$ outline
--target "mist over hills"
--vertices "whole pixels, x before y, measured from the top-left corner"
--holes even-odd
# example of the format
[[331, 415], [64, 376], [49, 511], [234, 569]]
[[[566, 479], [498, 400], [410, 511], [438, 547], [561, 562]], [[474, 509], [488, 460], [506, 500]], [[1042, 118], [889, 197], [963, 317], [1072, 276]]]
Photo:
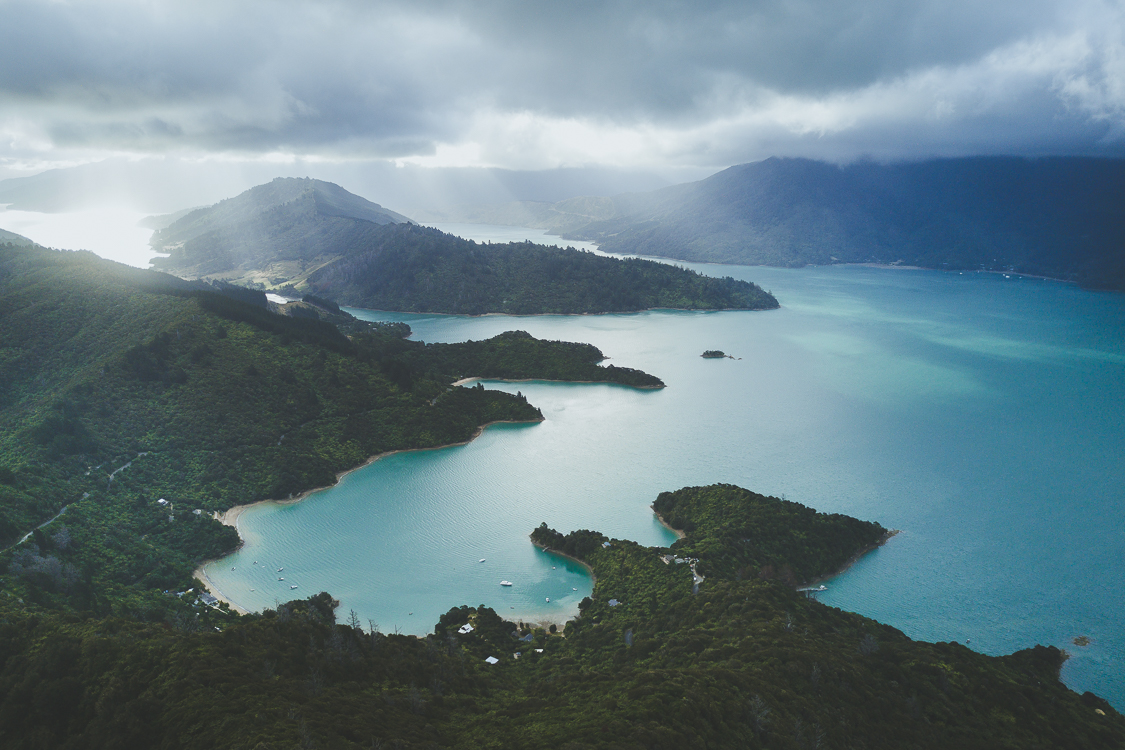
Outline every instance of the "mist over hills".
[[569, 248], [545, 247], [530, 243], [480, 244], [411, 223], [406, 217], [383, 208], [328, 182], [280, 178], [214, 206], [189, 212], [153, 233], [152, 248], [170, 255], [154, 260], [154, 266], [184, 278], [218, 280], [291, 294], [311, 292], [339, 303], [384, 310], [470, 314], [501, 313], [518, 314], [627, 312], [655, 308], [706, 309], [773, 309], [778, 301], [754, 284], [729, 278], [714, 278], [653, 261], [612, 259]]
[[8, 243], [19, 246], [32, 245], [33, 241], [19, 234], [0, 229], [0, 244]]
[[858, 262], [895, 263], [942, 269], [1006, 270], [1076, 281], [1091, 287], [1125, 289], [1125, 161], [1112, 159], [979, 157], [890, 165], [863, 163], [843, 167], [804, 159], [771, 159], [732, 167], [698, 182], [677, 185], [646, 193], [629, 193], [611, 197], [574, 198], [551, 204], [526, 202], [468, 210], [459, 218], [497, 223], [519, 223], [560, 233], [565, 238], [598, 242], [602, 251], [708, 262], [786, 266]]
[[407, 222], [407, 218], [353, 194], [334, 184], [312, 179], [279, 178], [215, 205], [190, 212], [165, 227], [154, 232], [151, 243], [155, 251], [169, 253], [169, 257], [155, 259], [154, 266], [187, 277], [223, 276], [228, 279], [253, 283], [276, 278], [303, 278], [311, 268], [316, 268], [337, 257], [348, 247], [364, 243], [364, 237], [380, 225]]
[[472, 203], [500, 204], [512, 201], [553, 202], [584, 195], [605, 195], [652, 190], [708, 174], [713, 170], [672, 171], [660, 174], [645, 170], [591, 167], [526, 170], [474, 167], [427, 168], [409, 164], [399, 166], [387, 161], [352, 160], [336, 162], [295, 159], [290, 163], [259, 161], [186, 160], [171, 158], [128, 159], [114, 158], [79, 166], [48, 170], [34, 175], [0, 180], [0, 202], [16, 210], [58, 213], [108, 206], [128, 206], [140, 212], [156, 214], [177, 211], [186, 207], [208, 205], [278, 177], [311, 177], [343, 186], [352, 192], [371, 197], [406, 215], [428, 221], [441, 220], [456, 207]]

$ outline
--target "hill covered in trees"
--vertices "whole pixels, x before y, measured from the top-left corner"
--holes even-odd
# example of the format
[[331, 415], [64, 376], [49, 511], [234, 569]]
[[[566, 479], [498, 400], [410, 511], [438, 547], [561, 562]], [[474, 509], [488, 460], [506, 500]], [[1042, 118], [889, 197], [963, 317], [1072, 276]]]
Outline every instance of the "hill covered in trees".
[[[92, 254], [0, 245], [0, 545], [9, 546], [30, 531], [34, 536], [9, 551], [9, 574], [3, 587], [31, 601], [103, 612], [163, 612], [176, 607], [161, 591], [192, 587], [191, 573], [199, 559], [217, 556], [237, 544], [233, 531], [210, 518], [215, 511], [266, 498], [283, 498], [334, 482], [336, 475], [386, 451], [461, 443], [491, 421], [541, 421], [541, 413], [522, 397], [482, 388], [451, 387], [461, 376], [596, 380], [659, 386], [659, 379], [627, 368], [599, 368], [600, 351], [577, 343], [539, 341], [523, 334], [436, 348], [402, 338], [410, 332], [404, 324], [372, 326], [335, 311], [326, 300], [303, 304], [326, 313], [278, 315], [268, 309], [263, 293], [187, 281], [102, 260]], [[63, 514], [41, 530], [32, 531], [64, 509]]]
[[34, 244], [31, 240], [21, 235], [1, 229], [0, 230], [0, 244], [27, 245]]
[[154, 266], [185, 278], [214, 278], [239, 283], [272, 284], [274, 279], [293, 280], [303, 279], [308, 272], [337, 257], [349, 247], [364, 243], [366, 236], [380, 225], [409, 221], [405, 217], [355, 195], [332, 183], [312, 179], [278, 178], [214, 205], [190, 211], [154, 232], [150, 243], [155, 252], [168, 253], [168, 257], [154, 259]]
[[1125, 197], [1125, 160], [1066, 157], [1031, 159], [995, 157], [974, 157], [888, 165], [862, 163], [840, 166], [802, 159], [771, 159], [732, 167], [701, 181], [609, 198], [574, 198], [554, 204], [527, 203], [471, 210], [477, 220], [547, 228], [567, 238], [595, 241], [604, 252], [665, 257], [690, 261], [783, 266], [841, 263], [898, 263], [938, 269], [1006, 270], [1076, 281], [1091, 287], [1125, 289], [1125, 215], [1118, 209]]
[[[459, 375], [586, 379], [602, 353], [587, 345], [538, 341], [519, 331], [478, 342], [434, 346], [407, 340], [404, 324], [369, 325], [349, 318], [324, 298], [310, 296], [278, 316], [257, 292], [190, 282], [101, 260], [92, 254], [0, 245], [0, 534], [7, 546], [0, 553], [0, 744], [16, 748], [95, 747], [277, 747], [780, 748], [1115, 747], [1125, 742], [1125, 719], [1095, 694], [1076, 695], [1057, 680], [1063, 652], [1038, 646], [1006, 657], [987, 657], [956, 644], [914, 642], [893, 628], [809, 600], [792, 584], [826, 574], [887, 536], [881, 526], [724, 485], [688, 488], [656, 497], [654, 508], [686, 534], [669, 549], [650, 548], [590, 531], [533, 530], [534, 542], [580, 558], [596, 575], [595, 590], [560, 634], [503, 618], [487, 607], [455, 606], [424, 639], [380, 632], [322, 594], [244, 617], [200, 600], [191, 573], [198, 561], [232, 548], [237, 536], [210, 515], [233, 504], [300, 493], [382, 451], [464, 441], [491, 420], [536, 421], [541, 413], [519, 395], [449, 385]], [[628, 382], [644, 374], [602, 367], [605, 381]]]
[[627, 312], [656, 308], [709, 310], [722, 309], [771, 309], [779, 306], [775, 298], [753, 283], [729, 278], [715, 278], [665, 264], [636, 259], [618, 260], [568, 248], [545, 247], [531, 243], [477, 244], [431, 228], [400, 224], [381, 228], [371, 244], [308, 275], [308, 287], [317, 294], [351, 306], [410, 312], [552, 314]]
[[772, 309], [778, 302], [754, 284], [729, 278], [717, 279], [651, 261], [610, 259], [568, 248], [548, 248], [529, 243], [480, 244], [414, 224], [329, 182], [280, 178], [214, 206], [189, 212], [153, 234], [152, 248], [170, 255], [154, 260], [154, 266], [187, 279], [221, 280], [290, 294], [310, 292], [342, 304], [385, 310], [471, 314], [498, 313], [522, 314], [628, 312], [652, 308], [715, 309]]
[[[587, 530], [564, 535], [542, 525], [532, 537], [582, 558], [597, 577], [593, 593], [562, 636], [501, 617], [488, 607], [455, 606], [423, 638], [381, 633], [376, 625], [339, 612], [328, 593], [281, 605], [258, 615], [220, 619], [212, 612], [171, 624], [45, 611], [0, 596], [0, 741], [11, 747], [280, 748], [637, 748], [933, 748], [1109, 748], [1125, 743], [1125, 718], [1094, 694], [1076, 695], [1057, 680], [1063, 653], [1039, 646], [1002, 657], [984, 656], [956, 643], [917, 643], [893, 628], [807, 599], [772, 573], [774, 564], [822, 575], [840, 554], [853, 555], [885, 531], [876, 524], [796, 510], [779, 500], [723, 485], [662, 494], [690, 529], [671, 549], [650, 548]], [[774, 549], [770, 562], [725, 573], [719, 567], [696, 587], [689, 565], [665, 560], [696, 549], [700, 565], [739, 555], [740, 539], [716, 537], [718, 517], [749, 527], [750, 501], [754, 520], [806, 540]]]

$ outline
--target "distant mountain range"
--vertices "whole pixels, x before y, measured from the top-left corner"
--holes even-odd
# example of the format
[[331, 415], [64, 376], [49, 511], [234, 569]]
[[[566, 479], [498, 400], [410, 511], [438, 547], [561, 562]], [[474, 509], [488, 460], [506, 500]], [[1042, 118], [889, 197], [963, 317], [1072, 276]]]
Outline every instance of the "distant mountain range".
[[334, 184], [308, 179], [280, 178], [228, 200], [175, 217], [153, 217], [150, 226], [168, 225], [153, 232], [152, 248], [170, 255], [154, 260], [154, 267], [184, 278], [218, 280], [291, 294], [310, 292], [341, 304], [386, 310], [453, 313], [567, 314], [635, 311], [654, 308], [709, 309], [773, 309], [779, 305], [774, 297], [750, 282], [716, 278], [653, 261], [612, 259], [572, 249], [542, 247], [528, 243], [480, 244], [414, 224], [405, 217], [356, 196]]
[[864, 262], [912, 265], [941, 269], [1007, 270], [1074, 281], [1093, 287], [1125, 290], [1125, 160], [1082, 158], [1027, 159], [990, 157], [939, 160], [901, 165], [856, 164], [844, 167], [802, 159], [772, 159], [732, 167], [708, 178], [647, 193], [629, 193], [607, 198], [574, 198], [556, 203], [519, 203], [463, 209], [454, 219], [545, 228], [570, 239], [595, 241], [604, 252], [665, 257], [691, 261], [784, 266]]

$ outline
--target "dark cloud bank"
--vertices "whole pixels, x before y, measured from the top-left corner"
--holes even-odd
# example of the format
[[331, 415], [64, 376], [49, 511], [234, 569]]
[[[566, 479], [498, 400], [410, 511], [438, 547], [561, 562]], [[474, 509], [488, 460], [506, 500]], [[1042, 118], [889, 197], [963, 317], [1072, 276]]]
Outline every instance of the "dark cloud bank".
[[326, 159], [415, 159], [424, 164], [483, 164], [523, 169], [600, 163], [635, 168], [715, 168], [777, 154], [847, 161], [859, 158], [896, 159], [967, 153], [1125, 155], [1125, 48], [1120, 5], [1100, 2], [843, 2], [782, 0], [777, 2], [375, 3], [354, 2], [146, 3], [136, 2], [2, 3], [6, 28], [21, 30], [0, 48], [0, 164], [8, 177], [37, 164], [75, 163], [110, 154], [170, 154], [193, 158], [220, 153], [235, 160], [277, 153]]

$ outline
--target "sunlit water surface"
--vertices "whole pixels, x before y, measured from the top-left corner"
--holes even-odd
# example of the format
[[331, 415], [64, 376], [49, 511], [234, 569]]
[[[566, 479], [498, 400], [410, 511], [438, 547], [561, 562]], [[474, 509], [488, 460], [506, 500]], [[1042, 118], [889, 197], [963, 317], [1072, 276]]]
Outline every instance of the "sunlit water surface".
[[103, 208], [62, 213], [44, 213], [0, 208], [0, 228], [22, 235], [43, 246], [71, 250], [89, 250], [102, 257], [132, 266], [147, 268], [156, 255], [148, 245], [153, 230], [137, 225], [147, 214], [124, 208]]
[[[387, 456], [296, 505], [256, 505], [240, 521], [245, 548], [208, 569], [226, 596], [253, 610], [326, 589], [383, 630], [425, 634], [451, 606], [485, 604], [514, 619], [562, 621], [592, 590], [580, 568], [533, 548], [526, 535], [543, 520], [562, 531], [586, 527], [655, 546], [673, 541], [648, 509], [659, 491], [725, 481], [901, 529], [900, 535], [830, 583], [821, 601], [892, 624], [916, 639], [968, 641], [979, 651], [997, 655], [1038, 643], [1058, 645], [1071, 653], [1062, 675], [1074, 689], [1095, 691], [1125, 708], [1120, 587], [1125, 574], [1122, 504], [1125, 473], [1125, 296], [1084, 291], [1067, 284], [1012, 276], [837, 267], [794, 270], [694, 265], [705, 273], [750, 279], [775, 292], [783, 306], [778, 311], [697, 313], [658, 311], [627, 315], [475, 318], [354, 312], [370, 320], [403, 320], [427, 343], [482, 339], [517, 327], [541, 338], [592, 342], [618, 364], [652, 371], [669, 385], [659, 392], [604, 385], [489, 382], [488, 387], [523, 392], [547, 417], [543, 424], [494, 426], [469, 445]], [[702, 360], [701, 351], [722, 348], [740, 359]], [[1092, 644], [1078, 648], [1071, 639], [1085, 635]]]

